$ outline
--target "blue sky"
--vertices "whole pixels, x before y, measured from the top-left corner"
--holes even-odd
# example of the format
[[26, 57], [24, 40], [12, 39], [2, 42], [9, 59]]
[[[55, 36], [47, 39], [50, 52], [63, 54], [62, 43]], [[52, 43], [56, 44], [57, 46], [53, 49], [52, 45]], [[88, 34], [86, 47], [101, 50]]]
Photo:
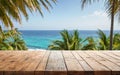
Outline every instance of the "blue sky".
[[[108, 17], [106, 12], [105, 11], [104, 4], [103, 0], [100, 1], [102, 2], [92, 4], [92, 5], [85, 7], [84, 10], [81, 9], [80, 0], [58, 0], [57, 5], [53, 4], [53, 9], [50, 8], [50, 13], [43, 8], [44, 17], [42, 18], [40, 14], [37, 12], [32, 13], [34, 14], [29, 13], [29, 19], [27, 22], [24, 17], [22, 20], [22, 24], [18, 24], [17, 22], [14, 22], [15, 26], [16, 27], [20, 30], [61, 30], [65, 29], [72, 30], [76, 29], [81, 30], [98, 30], [96, 29], [109, 30], [110, 28], [110, 18]], [[118, 30], [120, 29], [120, 25], [118, 23], [116, 19], [115, 22], [115, 28], [113, 29]]]

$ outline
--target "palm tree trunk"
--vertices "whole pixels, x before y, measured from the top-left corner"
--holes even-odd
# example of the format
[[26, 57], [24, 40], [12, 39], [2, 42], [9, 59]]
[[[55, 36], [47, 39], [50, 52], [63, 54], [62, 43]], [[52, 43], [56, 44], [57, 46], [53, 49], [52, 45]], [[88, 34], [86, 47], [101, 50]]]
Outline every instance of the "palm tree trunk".
[[113, 36], [114, 24], [114, 12], [115, 0], [113, 0], [112, 8], [111, 17], [111, 22], [110, 35], [110, 50], [112, 50], [113, 44]]

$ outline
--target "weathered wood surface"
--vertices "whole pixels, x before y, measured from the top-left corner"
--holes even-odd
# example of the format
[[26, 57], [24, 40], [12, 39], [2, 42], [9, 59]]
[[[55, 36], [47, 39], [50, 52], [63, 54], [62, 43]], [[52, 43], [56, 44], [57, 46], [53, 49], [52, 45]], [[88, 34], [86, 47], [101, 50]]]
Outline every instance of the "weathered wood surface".
[[120, 75], [120, 51], [0, 51], [0, 75]]

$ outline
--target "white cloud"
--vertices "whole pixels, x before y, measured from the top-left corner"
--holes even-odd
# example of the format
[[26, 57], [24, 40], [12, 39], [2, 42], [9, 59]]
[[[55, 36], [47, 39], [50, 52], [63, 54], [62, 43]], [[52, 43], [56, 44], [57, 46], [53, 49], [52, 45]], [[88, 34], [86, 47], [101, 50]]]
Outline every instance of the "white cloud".
[[[109, 16], [108, 18], [108, 14], [105, 12], [101, 10], [96, 10], [98, 11], [94, 11], [93, 13], [80, 17], [82, 18], [80, 22], [79, 22], [81, 26], [82, 24], [81, 28], [84, 29], [88, 29], [92, 30], [96, 29], [109, 30], [110, 28], [110, 23], [111, 21]], [[120, 30], [120, 26], [117, 21], [116, 19], [115, 22], [114, 29], [116, 30]]]
[[82, 18], [95, 17], [103, 17], [107, 18], [108, 17], [107, 13], [101, 10], [96, 10], [98, 11], [95, 11], [91, 14], [86, 15], [82, 16]]
[[107, 17], [107, 13], [103, 11], [99, 10], [100, 11], [96, 11], [91, 15], [94, 16], [98, 16], [103, 17]]

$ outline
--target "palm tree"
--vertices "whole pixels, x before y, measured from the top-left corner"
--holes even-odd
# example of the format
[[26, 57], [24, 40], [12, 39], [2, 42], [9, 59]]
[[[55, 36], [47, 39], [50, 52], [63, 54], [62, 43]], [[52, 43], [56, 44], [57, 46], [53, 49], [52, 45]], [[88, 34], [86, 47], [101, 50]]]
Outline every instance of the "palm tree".
[[0, 25], [0, 50], [5, 50], [10, 49], [11, 51], [12, 47], [6, 42], [6, 38], [7, 39], [9, 35], [5, 32], [4, 33], [2, 29]]
[[[108, 49], [112, 50], [113, 48], [113, 37], [114, 23], [114, 16], [116, 13], [120, 13], [120, 9], [119, 11], [120, 7], [120, 0], [110, 0], [108, 4], [108, 11], [110, 12], [108, 12], [111, 16], [111, 22], [110, 35], [110, 48]], [[119, 15], [119, 17], [120, 17], [120, 16]]]
[[97, 35], [98, 33], [99, 39], [99, 44], [98, 49], [101, 50], [108, 50], [109, 48], [109, 37], [107, 37], [105, 33], [101, 30], [98, 30]]
[[97, 50], [97, 44], [93, 37], [87, 37], [84, 41], [84, 46], [83, 44], [82, 50]]
[[23, 15], [26, 19], [27, 21], [29, 17], [28, 16], [28, 12], [26, 11], [30, 11], [32, 13], [34, 11], [39, 11], [42, 17], [43, 17], [42, 6], [49, 11], [49, 7], [52, 7], [51, 3], [52, 2], [54, 2], [55, 4], [56, 0], [51, 0], [51, 2], [50, 1], [46, 0], [0, 0], [0, 20], [3, 25], [8, 28], [11, 28], [11, 30], [5, 31], [3, 31], [0, 25], [0, 50], [18, 50], [16, 49], [21, 50], [26, 50], [27, 48], [24, 41], [23, 40], [22, 38], [21, 40], [21, 36], [17, 33], [19, 32], [14, 29], [14, 25], [12, 21], [14, 20], [20, 23], [21, 23], [21, 15]]
[[[97, 46], [99, 50], [109, 50], [109, 46], [111, 45], [109, 45], [110, 43], [109, 39], [110, 41], [110, 37], [105, 35], [106, 34], [102, 31], [100, 30], [97, 32], [99, 36], [99, 43], [98, 41], [99, 44]], [[119, 50], [120, 48], [120, 34], [119, 33], [115, 33], [117, 34], [114, 34], [113, 39], [113, 50]]]
[[21, 34], [16, 30], [18, 29], [16, 29], [5, 31], [4, 32], [0, 26], [0, 50], [27, 50], [26, 44], [25, 43], [21, 36]]
[[[113, 37], [114, 23], [114, 17], [117, 13], [119, 16], [119, 18], [120, 20], [120, 16], [119, 13], [120, 15], [120, 9], [119, 11], [120, 7], [120, 0], [105, 0], [106, 4], [106, 9], [108, 12], [108, 13], [111, 17], [111, 21], [110, 34], [110, 44], [109, 49], [112, 50], [113, 42]], [[100, 0], [81, 0], [82, 4], [82, 9], [86, 4], [90, 4], [94, 2], [98, 1]]]
[[21, 36], [21, 34], [17, 29], [16, 27], [15, 29], [11, 30], [8, 31], [8, 32], [10, 36], [11, 40], [9, 40], [9, 44], [13, 47], [13, 50], [27, 50], [26, 44], [25, 43]]
[[[40, 13], [42, 17], [43, 15], [41, 6], [42, 8], [42, 6], [49, 11], [49, 7], [52, 7], [51, 2], [47, 0], [0, 0], [0, 17], [1, 21], [4, 25], [4, 26], [13, 28], [13, 23], [11, 19], [12, 16], [12, 19], [16, 20], [17, 22], [21, 23], [21, 15], [23, 15], [27, 20], [28, 18], [28, 14], [27, 10], [29, 10], [32, 14], [33, 11], [37, 11], [37, 9]], [[50, 0], [55, 3], [57, 1], [55, 0]]]
[[60, 40], [52, 41], [54, 42], [50, 45], [49, 45], [48, 49], [55, 50], [78, 50], [82, 47], [81, 46], [82, 41], [80, 37], [79, 39], [79, 34], [77, 30], [74, 31], [73, 34], [68, 34], [70, 33], [66, 30], [64, 30], [61, 32], [62, 40]]
[[3, 25], [8, 28], [11, 28], [11, 30], [5, 31], [3, 31], [0, 25], [0, 50], [9, 50], [7, 49], [12, 50], [26, 50], [27, 48], [25, 44], [25, 43], [21, 37], [21, 36], [17, 30], [15, 28], [14, 30], [14, 25], [12, 21], [15, 20], [20, 23], [21, 23], [21, 15], [23, 15], [26, 19], [27, 21], [29, 17], [28, 16], [28, 12], [26, 11], [30, 11], [32, 13], [34, 11], [39, 11], [42, 17], [43, 17], [43, 15], [42, 8], [40, 7], [45, 7], [45, 10], [46, 8], [49, 12], [49, 7], [52, 7], [51, 3], [52, 2], [54, 2], [55, 4], [56, 0], [51, 0], [51, 2], [50, 1], [46, 0], [0, 0], [0, 20]]
[[119, 33], [115, 33], [117, 34], [114, 34], [113, 41], [113, 50], [120, 50], [120, 34]]

